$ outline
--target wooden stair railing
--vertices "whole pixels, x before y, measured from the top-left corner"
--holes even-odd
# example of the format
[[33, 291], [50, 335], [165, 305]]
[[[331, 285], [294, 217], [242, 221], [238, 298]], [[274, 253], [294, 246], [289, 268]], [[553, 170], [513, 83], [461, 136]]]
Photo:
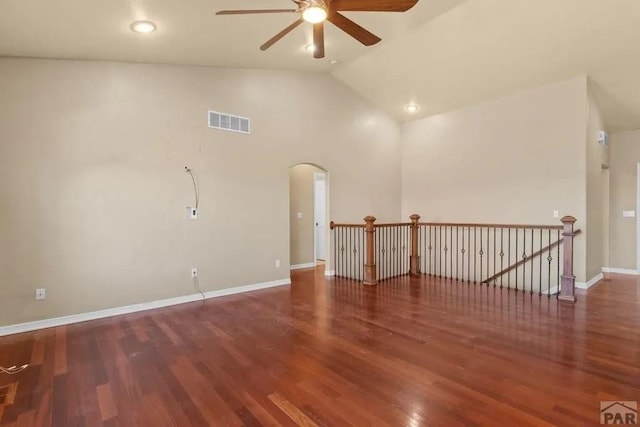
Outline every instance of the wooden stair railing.
[[[564, 237], [537, 251], [530, 255], [526, 258], [519, 261], [513, 264], [501, 271], [482, 281], [481, 283], [485, 284], [489, 284], [493, 281], [506, 274], [521, 266], [537, 257], [547, 253], [563, 243]], [[578, 229], [574, 231], [574, 236], [580, 234], [582, 230]]]
[[[563, 301], [575, 302], [575, 276], [573, 272], [573, 238], [582, 231], [574, 230], [575, 218], [570, 216], [562, 218], [562, 225], [480, 224], [458, 223], [430, 223], [420, 222], [420, 215], [412, 214], [409, 223], [375, 224], [376, 218], [372, 216], [364, 217], [364, 224], [338, 224], [331, 222], [333, 233], [334, 263], [337, 276], [357, 280], [367, 285], [377, 285], [379, 280], [406, 275], [417, 276], [426, 274], [443, 278], [497, 286], [498, 277], [502, 288], [506, 276], [506, 288], [534, 293], [534, 282], [538, 281], [537, 292], [543, 296], [543, 283], [548, 296], [552, 296], [552, 284], [556, 284], [553, 294]], [[543, 274], [543, 254], [548, 254], [547, 259], [548, 274]], [[562, 271], [560, 271], [561, 246], [563, 244]], [[548, 234], [548, 238], [543, 238], [543, 232]], [[552, 242], [552, 233], [556, 240]]]

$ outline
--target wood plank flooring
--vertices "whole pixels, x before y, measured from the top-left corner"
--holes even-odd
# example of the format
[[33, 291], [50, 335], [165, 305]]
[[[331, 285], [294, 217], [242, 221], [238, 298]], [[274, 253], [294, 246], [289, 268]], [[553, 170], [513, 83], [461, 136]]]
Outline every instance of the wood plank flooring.
[[0, 366], [32, 363], [26, 371], [14, 376], [0, 375], [0, 386], [18, 382], [13, 402], [1, 411], [0, 426], [295, 426], [488, 426], [599, 425], [600, 400], [640, 400], [640, 278], [615, 275], [580, 296], [576, 306], [560, 304], [554, 299], [429, 278], [389, 280], [375, 288], [337, 279], [325, 279], [319, 269], [294, 272], [293, 285], [123, 316], [0, 338]]

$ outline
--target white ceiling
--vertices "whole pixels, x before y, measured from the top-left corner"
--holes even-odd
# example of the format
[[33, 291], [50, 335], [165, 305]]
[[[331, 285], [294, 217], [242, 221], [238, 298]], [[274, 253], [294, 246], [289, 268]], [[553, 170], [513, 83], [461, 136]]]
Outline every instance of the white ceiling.
[[[215, 16], [216, 11], [226, 9], [247, 9], [296, 8], [291, 0], [55, 0], [0, 0], [0, 55], [9, 56], [107, 60], [230, 67], [289, 69], [323, 71], [331, 69], [330, 60], [348, 61], [376, 47], [367, 48], [331, 24], [326, 24], [326, 59], [316, 60], [303, 48], [312, 41], [312, 26], [304, 23], [266, 52], [259, 51], [259, 46], [300, 17], [296, 13], [231, 16]], [[422, 0], [408, 13], [343, 13], [387, 41], [408, 32], [463, 0]], [[158, 30], [151, 34], [134, 34], [129, 25], [136, 20], [149, 20], [157, 24]]]
[[[339, 67], [333, 74], [398, 119], [406, 120], [447, 111], [581, 75], [589, 75], [595, 96], [610, 131], [640, 128], [640, 0], [468, 0], [461, 5], [426, 23], [404, 38], [394, 40]], [[410, 100], [422, 106], [420, 112], [412, 117], [402, 109]]]
[[[231, 67], [292, 69], [330, 72], [399, 120], [407, 120], [454, 109], [583, 74], [591, 77], [596, 96], [610, 130], [640, 128], [640, 0], [422, 0], [408, 13], [344, 13], [384, 39], [379, 45], [367, 48], [331, 25], [327, 26], [325, 60], [316, 60], [302, 48], [311, 40], [311, 27], [305, 23], [266, 52], [258, 50], [261, 44], [295, 20], [294, 14], [270, 15], [215, 16], [215, 11], [223, 9], [288, 8], [294, 4], [287, 0], [99, 0], [0, 0], [0, 56], [12, 56], [107, 60]], [[128, 29], [131, 21], [150, 19], [158, 25], [158, 31], [147, 35], [135, 34]], [[402, 107], [410, 101], [418, 102], [422, 108], [417, 115], [409, 116]], [[340, 61], [339, 65], [330, 65], [332, 58]]]

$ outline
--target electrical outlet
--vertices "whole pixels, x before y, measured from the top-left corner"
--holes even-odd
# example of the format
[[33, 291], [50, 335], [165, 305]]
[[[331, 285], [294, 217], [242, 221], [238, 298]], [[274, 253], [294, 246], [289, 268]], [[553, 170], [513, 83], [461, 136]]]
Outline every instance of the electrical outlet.
[[186, 211], [187, 219], [197, 219], [198, 217], [198, 209], [194, 207], [187, 207], [187, 213]]
[[191, 277], [194, 278], [198, 277], [198, 269], [196, 268], [192, 268], [191, 273]]
[[46, 289], [44, 288], [39, 288], [35, 290], [35, 299], [38, 300], [45, 300], [46, 298]]
[[280, 268], [281, 265], [280, 260], [276, 260], [275, 262], [275, 266], [276, 268]]

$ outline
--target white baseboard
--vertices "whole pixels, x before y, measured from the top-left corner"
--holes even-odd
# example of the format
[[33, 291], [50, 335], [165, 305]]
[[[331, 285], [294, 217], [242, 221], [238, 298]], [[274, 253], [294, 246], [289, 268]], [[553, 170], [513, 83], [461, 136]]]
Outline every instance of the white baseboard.
[[[202, 294], [192, 294], [184, 296], [106, 309], [92, 312], [76, 314], [24, 323], [5, 326], [0, 326], [0, 336], [4, 336], [9, 335], [65, 325], [132, 313], [187, 303], [202, 300]], [[278, 280], [213, 291], [205, 292], [205, 299], [209, 299], [264, 289], [291, 284], [291, 280], [287, 278]]]
[[576, 281], [574, 286], [578, 289], [589, 289], [603, 279], [603, 275], [604, 274], [600, 273], [587, 282], [580, 282]]
[[602, 270], [605, 273], [612, 273], [630, 275], [640, 275], [640, 274], [637, 270], [621, 268], [603, 267]]
[[325, 270], [325, 275], [326, 277], [330, 277], [335, 276], [335, 270]]
[[315, 262], [311, 263], [308, 263], [292, 265], [290, 266], [290, 270], [296, 270], [301, 269], [312, 268], [316, 267], [316, 266]]

